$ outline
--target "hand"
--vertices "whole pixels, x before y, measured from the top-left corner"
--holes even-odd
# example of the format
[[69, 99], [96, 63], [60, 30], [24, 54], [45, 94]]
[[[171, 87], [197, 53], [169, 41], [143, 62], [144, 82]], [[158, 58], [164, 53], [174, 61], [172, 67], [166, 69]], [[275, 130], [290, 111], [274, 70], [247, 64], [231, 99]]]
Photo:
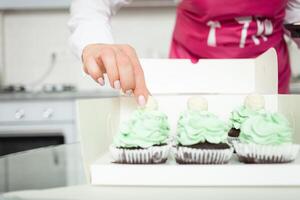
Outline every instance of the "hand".
[[133, 93], [135, 96], [139, 105], [143, 107], [146, 103], [149, 93], [145, 83], [144, 74], [134, 48], [128, 45], [108, 44], [92, 44], [85, 47], [83, 51], [82, 58], [84, 67], [83, 68], [85, 72], [89, 75], [97, 82], [102, 86], [105, 85], [103, 74], [107, 74], [111, 87], [117, 89], [121, 89], [125, 94], [129, 95]]

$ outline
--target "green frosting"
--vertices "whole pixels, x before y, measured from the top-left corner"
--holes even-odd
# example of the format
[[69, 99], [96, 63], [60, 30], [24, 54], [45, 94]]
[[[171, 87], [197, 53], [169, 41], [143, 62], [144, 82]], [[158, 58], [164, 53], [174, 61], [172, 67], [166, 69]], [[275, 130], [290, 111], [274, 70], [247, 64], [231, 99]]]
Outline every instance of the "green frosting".
[[227, 135], [229, 128], [228, 124], [221, 120], [215, 115], [206, 111], [196, 111], [188, 110], [183, 112], [180, 117], [178, 121], [177, 128], [177, 142], [183, 145], [191, 145], [204, 142], [206, 141], [212, 143], [218, 144], [227, 141]]
[[264, 109], [263, 109], [256, 111], [253, 110], [246, 107], [246, 106], [242, 106], [236, 109], [231, 112], [230, 122], [231, 126], [232, 127], [236, 129], [240, 129], [242, 124], [243, 124], [246, 119], [253, 115], [261, 114], [265, 112]]
[[169, 134], [170, 126], [169, 128], [168, 120], [167, 116], [163, 113], [159, 111], [155, 110], [139, 109], [135, 111], [131, 117], [130, 120], [122, 124], [120, 132], [115, 136], [113, 144], [117, 147], [139, 147], [146, 148], [150, 147], [154, 145], [166, 144]]
[[292, 130], [288, 121], [283, 115], [276, 113], [265, 113], [267, 114], [255, 115], [250, 117], [242, 124], [240, 136], [239, 137], [241, 142], [248, 143], [252, 143], [264, 145], [278, 145], [286, 143], [292, 143]]

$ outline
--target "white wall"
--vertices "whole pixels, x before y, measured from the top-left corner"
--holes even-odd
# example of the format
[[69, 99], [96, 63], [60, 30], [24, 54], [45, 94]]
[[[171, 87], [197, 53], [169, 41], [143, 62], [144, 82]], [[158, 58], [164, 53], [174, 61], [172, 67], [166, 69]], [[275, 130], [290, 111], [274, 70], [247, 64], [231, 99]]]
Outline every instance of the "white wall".
[[[99, 88], [99, 86], [83, 74], [81, 68], [81, 64], [70, 52], [68, 44], [69, 31], [67, 27], [67, 22], [69, 18], [69, 10], [58, 9], [56, 10], [39, 10], [9, 11], [0, 12], [0, 83], [9, 84], [21, 83], [26, 84], [30, 83], [40, 77], [45, 71], [49, 65], [51, 53], [56, 52], [58, 56], [54, 70], [43, 83], [70, 83], [75, 84], [82, 89]], [[112, 20], [113, 34], [117, 43], [127, 43], [133, 45], [137, 50], [139, 56], [143, 58], [156, 57], [167, 57], [172, 33], [175, 20], [176, 7], [166, 7], [160, 8], [157, 7], [153, 8], [122, 8]], [[299, 49], [296, 53], [294, 44], [293, 56], [291, 60], [294, 65], [294, 75], [299, 74]]]
[[4, 75], [3, 76], [4, 72], [4, 64], [3, 60], [4, 62], [3, 55], [3, 22], [2, 24], [3, 18], [3, 13], [0, 12], [0, 86], [3, 81]]
[[162, 57], [167, 58], [172, 34], [176, 16], [175, 13], [176, 12], [175, 7], [171, 8], [130, 8], [124, 9], [114, 18], [112, 22], [113, 32], [116, 42], [123, 42], [131, 44], [137, 49], [139, 56], [145, 58]]
[[[72, 83], [77, 84], [82, 90], [99, 86], [84, 76], [81, 70], [81, 64], [70, 52], [68, 45], [69, 30], [66, 25], [69, 17], [68, 10], [58, 10], [56, 11], [13, 11], [5, 12], [3, 16], [2, 24], [4, 28], [3, 34], [4, 38], [4, 56], [3, 60], [5, 68], [5, 78], [4, 83], [7, 84], [21, 83], [28, 84], [40, 77], [50, 64], [51, 53], [56, 52], [58, 56], [54, 70], [51, 74], [44, 82], [47, 83]], [[141, 57], [167, 57], [173, 26], [175, 19], [175, 7], [168, 8], [124, 8], [112, 19], [113, 34], [117, 43], [128, 43], [134, 46]], [[0, 52], [0, 60], [1, 58], [1, 50]]]

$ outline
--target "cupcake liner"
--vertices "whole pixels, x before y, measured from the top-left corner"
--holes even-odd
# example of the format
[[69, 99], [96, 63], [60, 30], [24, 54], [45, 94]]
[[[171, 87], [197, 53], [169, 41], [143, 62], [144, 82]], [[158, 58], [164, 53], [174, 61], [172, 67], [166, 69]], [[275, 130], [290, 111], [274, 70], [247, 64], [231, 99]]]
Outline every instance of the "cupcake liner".
[[182, 164], [224, 164], [228, 163], [233, 153], [233, 148], [231, 147], [228, 149], [198, 149], [186, 147], [178, 147], [174, 150], [175, 154], [175, 158], [177, 163]]
[[240, 161], [246, 163], [286, 163], [294, 161], [296, 159], [298, 152], [299, 154], [300, 145], [294, 144], [285, 144], [276, 146], [274, 145], [268, 145], [248, 144], [242, 143], [234, 141], [233, 144]]
[[144, 149], [127, 149], [117, 148], [113, 146], [110, 147], [110, 152], [112, 156], [113, 160], [114, 163], [129, 164], [156, 164], [165, 163], [167, 160], [169, 155], [170, 149], [170, 145], [165, 145], [161, 146], [155, 146]]

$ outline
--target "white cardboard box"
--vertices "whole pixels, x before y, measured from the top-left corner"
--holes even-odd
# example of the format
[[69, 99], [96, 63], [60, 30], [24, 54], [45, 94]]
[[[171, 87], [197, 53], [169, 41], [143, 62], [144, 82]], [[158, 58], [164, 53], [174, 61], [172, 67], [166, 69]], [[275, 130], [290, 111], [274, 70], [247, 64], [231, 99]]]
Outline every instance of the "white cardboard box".
[[[172, 162], [162, 165], [120, 165], [110, 163], [110, 158], [107, 153], [114, 134], [118, 132], [120, 123], [127, 118], [136, 105], [133, 98], [117, 98], [82, 100], [77, 102], [79, 127], [83, 156], [87, 172], [92, 184], [101, 185], [115, 185], [132, 186], [136, 185], [153, 186], [159, 185], [170, 186], [258, 186], [262, 185], [275, 186], [283, 185], [300, 187], [300, 165], [299, 161], [292, 164], [280, 165], [247, 165], [238, 163], [232, 159], [232, 164], [216, 166], [187, 165], [179, 166]], [[160, 105], [160, 109], [169, 116], [172, 132], [175, 133], [176, 122], [180, 112], [185, 109], [187, 99], [190, 95], [205, 94], [209, 102], [209, 110], [215, 113], [225, 120], [229, 117], [230, 112], [233, 108], [242, 104], [247, 93], [258, 92], [265, 94], [273, 94], [277, 92], [277, 71], [276, 56], [273, 49], [255, 59], [236, 59], [203, 60], [194, 66], [185, 60], [142, 60], [149, 90], [154, 94]], [[300, 129], [299, 125], [300, 113], [297, 103], [300, 99], [298, 96], [270, 95], [265, 95], [267, 110], [280, 112], [287, 116], [298, 134]], [[171, 69], [175, 74], [168, 74]], [[223, 94], [218, 95], [213, 93]]]
[[[113, 164], [108, 152], [108, 148], [112, 141], [112, 137], [118, 132], [120, 123], [126, 119], [135, 108], [134, 98], [123, 97], [117, 98], [90, 100], [83, 100], [78, 103], [81, 140], [88, 173], [91, 179], [91, 183], [95, 185], [119, 185], [134, 186], [138, 185], [149, 186], [262, 186], [300, 186], [300, 156], [294, 163], [288, 164], [251, 165], [239, 163], [234, 157], [228, 165], [178, 165], [171, 159], [167, 164], [155, 165], [135, 165]], [[300, 96], [290, 95], [265, 95], [266, 105], [266, 109], [270, 111], [277, 111], [285, 115], [290, 121], [295, 131], [295, 140], [299, 142], [300, 122], [300, 111], [297, 104], [300, 100]], [[227, 121], [231, 110], [238, 105], [242, 105], [244, 99], [246, 95], [205, 95], [209, 102], [210, 111], [215, 113]], [[185, 110], [186, 99], [190, 96], [173, 95], [165, 96], [155, 96], [160, 105], [160, 109], [168, 115], [171, 126], [171, 133], [176, 133], [176, 124], [180, 111]]]

